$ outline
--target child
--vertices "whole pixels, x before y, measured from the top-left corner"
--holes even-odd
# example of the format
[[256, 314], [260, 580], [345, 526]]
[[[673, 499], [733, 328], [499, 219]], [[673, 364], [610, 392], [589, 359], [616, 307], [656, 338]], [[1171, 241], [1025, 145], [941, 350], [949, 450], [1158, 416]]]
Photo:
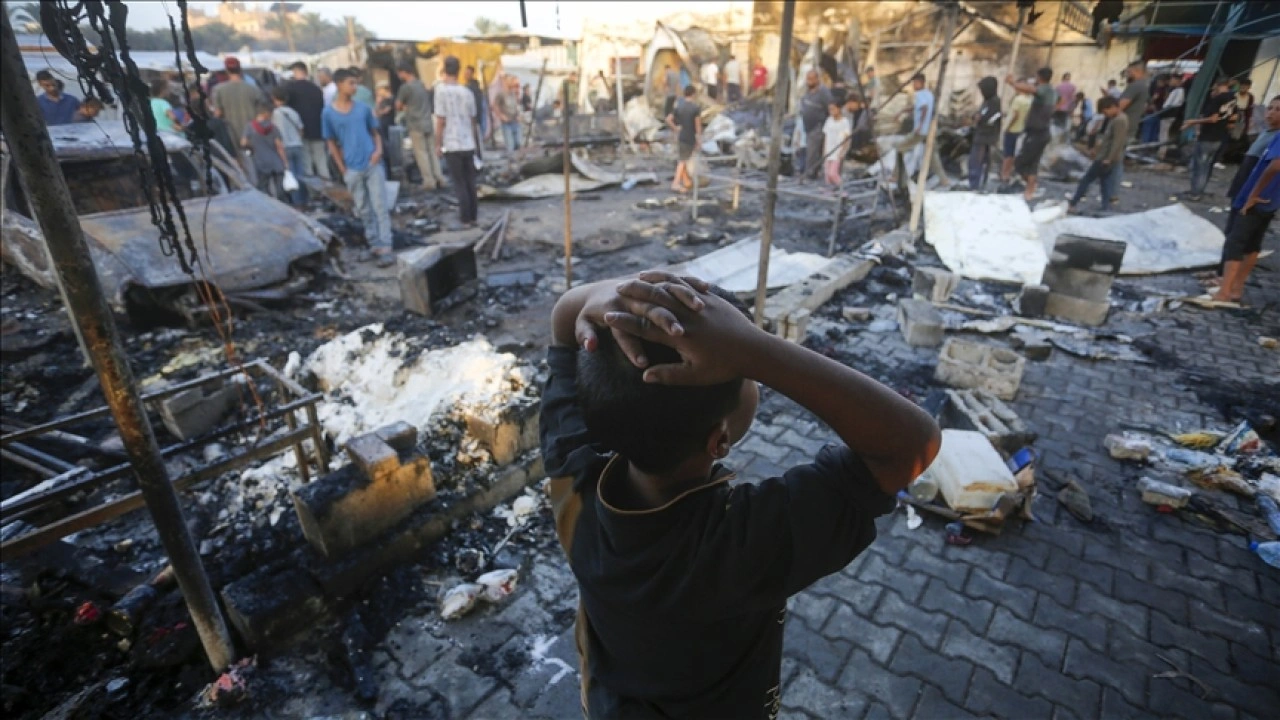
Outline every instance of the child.
[[287, 87], [278, 85], [272, 89], [271, 95], [275, 107], [271, 116], [272, 124], [279, 133], [284, 146], [288, 169], [298, 182], [298, 189], [289, 192], [291, 203], [297, 207], [306, 203], [307, 191], [300, 179], [305, 175], [306, 151], [303, 136], [303, 123], [297, 111], [288, 105], [289, 94]]
[[1129, 128], [1128, 118], [1120, 109], [1117, 101], [1108, 95], [1101, 98], [1098, 103], [1098, 109], [1107, 119], [1107, 124], [1102, 136], [1101, 143], [1097, 151], [1096, 158], [1079, 181], [1075, 192], [1069, 204], [1068, 212], [1072, 214], [1094, 180], [1100, 180], [1103, 211], [1109, 209], [1115, 189], [1111, 185], [1114, 175], [1110, 172], [1115, 163], [1122, 162]]
[[[874, 518], [894, 510], [895, 496], [928, 466], [940, 446], [940, 432], [930, 416], [891, 390], [844, 365], [756, 328], [743, 312], [699, 280], [650, 271], [619, 285], [618, 279], [575, 288], [562, 295], [552, 313], [552, 344], [540, 419], [541, 441], [557, 532], [581, 591], [575, 631], [581, 666], [583, 710], [587, 717], [776, 717], [780, 704], [780, 671], [787, 598], [846, 565], [875, 539]], [[811, 462], [790, 468], [783, 476], [731, 483], [734, 474], [720, 463], [749, 428], [756, 408], [758, 381], [789, 397], [830, 425], [843, 442], [823, 448]]]
[[285, 148], [279, 131], [272, 123], [272, 109], [263, 101], [256, 106], [256, 116], [245, 128], [241, 141], [241, 146], [250, 150], [254, 167], [257, 177], [257, 189], [279, 200], [285, 200], [282, 188], [283, 175], [287, 162]]
[[833, 100], [828, 106], [829, 116], [824, 122], [823, 133], [824, 172], [826, 181], [834, 190], [841, 189], [841, 167], [852, 133], [849, 119], [842, 114], [841, 103]]
[[169, 81], [163, 78], [157, 78], [150, 83], [150, 106], [156, 125], [157, 132], [177, 134], [181, 131], [178, 121], [171, 104], [167, 98], [169, 87]]
[[672, 184], [672, 190], [682, 193], [693, 187], [693, 179], [689, 167], [702, 134], [701, 107], [693, 101], [696, 90], [692, 84], [684, 88], [684, 97], [675, 104], [672, 111], [666, 118], [666, 123], [672, 131], [678, 133], [678, 162]]
[[99, 99], [92, 97], [87, 97], [81, 104], [77, 110], [73, 119], [73, 123], [94, 123], [104, 106]]

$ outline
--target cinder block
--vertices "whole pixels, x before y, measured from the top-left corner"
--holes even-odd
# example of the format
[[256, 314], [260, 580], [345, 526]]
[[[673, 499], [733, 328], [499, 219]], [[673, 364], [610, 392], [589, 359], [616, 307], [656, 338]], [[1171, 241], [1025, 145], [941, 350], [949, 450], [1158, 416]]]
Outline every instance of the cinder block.
[[943, 343], [945, 336], [945, 329], [942, 316], [929, 301], [912, 298], [904, 298], [899, 301], [898, 314], [898, 324], [904, 338], [909, 345], [920, 347], [935, 347]]
[[308, 573], [296, 567], [272, 567], [263, 568], [224, 587], [221, 593], [230, 621], [249, 647], [255, 651], [282, 645], [292, 636], [316, 624], [326, 617], [326, 603], [321, 587]]
[[997, 397], [985, 391], [975, 390], [951, 390], [945, 391], [949, 400], [943, 412], [942, 424], [946, 427], [980, 432], [997, 448], [1010, 454], [1035, 441], [1037, 434], [1029, 429], [1012, 409]]
[[423, 315], [428, 316], [475, 296], [478, 288], [478, 275], [474, 252], [469, 244], [444, 244], [422, 248], [401, 254], [398, 258], [398, 274], [402, 302], [407, 310]]
[[1045, 309], [1050, 290], [1047, 285], [1024, 285], [1016, 298], [1014, 305], [1016, 313], [1025, 317], [1042, 317], [1045, 313]]
[[949, 338], [941, 349], [935, 375], [936, 380], [953, 387], [969, 389], [982, 389], [1003, 400], [1012, 400], [1016, 394], [1025, 366], [1025, 359], [1012, 350], [987, 345], [957, 338]]
[[185, 441], [198, 437], [214, 430], [236, 401], [238, 392], [234, 383], [212, 387], [207, 386], [191, 388], [161, 399], [158, 408], [163, 424], [169, 432], [179, 439]]
[[496, 465], [508, 465], [521, 454], [538, 446], [539, 442], [538, 417], [539, 403], [522, 401], [503, 406], [479, 408], [467, 412], [465, 419], [468, 433], [490, 452]]
[[912, 294], [917, 297], [935, 303], [946, 301], [951, 295], [958, 282], [958, 278], [955, 274], [939, 268], [922, 267], [914, 270], [912, 282]]
[[404, 421], [400, 421], [376, 430], [374, 435], [389, 445], [398, 453], [411, 453], [417, 445], [418, 431], [416, 427]]
[[1057, 237], [1051, 258], [1044, 274], [1043, 283], [1051, 289], [1044, 311], [1051, 316], [1087, 325], [1100, 325], [1105, 321], [1109, 306], [1109, 294], [1114, 278], [1119, 272], [1127, 245], [1122, 242], [1067, 235]]
[[[429, 460], [423, 456], [408, 456], [412, 449], [400, 455], [374, 432], [351, 440], [346, 447], [353, 463], [293, 491], [292, 498], [306, 539], [327, 558], [344, 554], [381, 534], [435, 497], [435, 489]], [[405, 428], [383, 428], [391, 438], [400, 444], [408, 434]]]
[[1104, 323], [1110, 308], [1109, 302], [1098, 302], [1080, 299], [1057, 293], [1052, 291], [1048, 297], [1045, 312], [1048, 316], [1088, 326], [1097, 326]]

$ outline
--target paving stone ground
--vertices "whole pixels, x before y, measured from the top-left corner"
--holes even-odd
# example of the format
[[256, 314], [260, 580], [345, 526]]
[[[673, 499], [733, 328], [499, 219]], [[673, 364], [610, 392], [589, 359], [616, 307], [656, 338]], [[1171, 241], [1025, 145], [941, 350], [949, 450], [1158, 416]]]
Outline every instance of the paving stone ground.
[[[1159, 349], [1158, 364], [1083, 360], [1057, 350], [1044, 362], [1029, 362], [1013, 408], [1039, 433], [1041, 495], [1032, 504], [1039, 523], [1011, 524], [999, 537], [982, 537], [966, 548], [946, 545], [938, 520], [908, 531], [902, 512], [880, 519], [878, 540], [849, 566], [792, 598], [787, 622], [782, 700], [785, 718], [1131, 718], [1280, 718], [1280, 575], [1248, 550], [1244, 538], [1203, 529], [1142, 504], [1133, 485], [1144, 470], [1109, 459], [1101, 439], [1124, 423], [1186, 430], [1227, 425], [1222, 399], [1233, 392], [1280, 399], [1280, 352], [1259, 347], [1258, 335], [1280, 335], [1280, 262], [1262, 261], [1246, 298], [1258, 310], [1234, 312], [1185, 309], [1149, 315], [1114, 313], [1111, 324]], [[462, 718], [579, 718], [577, 661], [571, 631], [577, 591], [562, 557], [550, 548], [538, 554], [512, 602], [445, 626], [430, 609], [403, 619], [376, 653], [384, 691], [375, 711]], [[768, 392], [755, 429], [730, 458], [745, 475], [768, 476], [807, 459], [834, 435], [788, 400]], [[916, 368], [927, 376], [936, 360], [936, 350], [909, 348], [898, 333], [862, 333], [841, 339], [846, 350], [878, 369]], [[1129, 171], [1122, 211], [1158, 206], [1185, 184], [1185, 175]], [[1053, 499], [1058, 483], [1073, 476], [1088, 490], [1097, 519], [1086, 526], [1073, 518]], [[1123, 280], [1121, 285], [1199, 291], [1186, 274], [1149, 280]], [[1205, 214], [1220, 225], [1225, 215]]]

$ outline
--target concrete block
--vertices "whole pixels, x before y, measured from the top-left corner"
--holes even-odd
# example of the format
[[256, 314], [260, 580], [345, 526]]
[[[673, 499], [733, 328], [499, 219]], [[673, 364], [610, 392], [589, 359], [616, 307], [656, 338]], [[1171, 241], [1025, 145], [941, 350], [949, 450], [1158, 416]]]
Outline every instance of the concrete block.
[[1057, 238], [1053, 252], [1043, 278], [1043, 284], [1051, 288], [1044, 312], [1051, 316], [1086, 325], [1100, 325], [1105, 321], [1109, 306], [1109, 294], [1114, 278], [1118, 274], [1126, 248], [1126, 243], [1069, 235], [1062, 235]]
[[1050, 290], [1047, 285], [1024, 285], [1015, 300], [1014, 307], [1017, 313], [1025, 317], [1042, 317], [1045, 313], [1045, 308]]
[[369, 481], [377, 481], [388, 476], [400, 467], [399, 455], [395, 449], [375, 433], [370, 433], [352, 438], [345, 446], [348, 455], [352, 462]]
[[478, 288], [478, 275], [474, 252], [469, 244], [442, 244], [413, 250], [401, 254], [398, 258], [398, 273], [402, 302], [407, 310], [426, 316], [430, 316], [475, 296]]
[[867, 322], [871, 320], [872, 312], [870, 308], [852, 307], [844, 307], [842, 310], [842, 316], [844, 320], [851, 322]]
[[410, 453], [416, 448], [418, 437], [418, 431], [416, 427], [404, 421], [400, 421], [376, 430], [374, 435], [389, 445], [398, 453]]
[[871, 259], [845, 254], [834, 257], [821, 268], [804, 280], [788, 287], [766, 300], [764, 313], [767, 328], [784, 337], [787, 316], [800, 309], [812, 311], [824, 304], [837, 292], [845, 287], [866, 277], [877, 263]]
[[899, 301], [898, 312], [898, 324], [904, 338], [909, 345], [920, 347], [935, 347], [943, 343], [945, 335], [945, 327], [941, 314], [929, 301], [912, 298], [904, 298]]
[[1048, 316], [1088, 326], [1097, 326], [1104, 323], [1110, 308], [1109, 302], [1096, 302], [1072, 297], [1051, 291], [1047, 300], [1045, 312]]
[[997, 397], [983, 390], [947, 390], [948, 401], [942, 413], [942, 423], [944, 427], [980, 432], [996, 449], [1011, 454], [1035, 441], [1037, 434], [1029, 429], [1012, 409]]
[[221, 594], [229, 619], [250, 649], [257, 650], [284, 644], [290, 637], [308, 628], [312, 628], [327, 616], [327, 607], [321, 587], [308, 573], [296, 566], [272, 567], [263, 568], [224, 587]]
[[1002, 495], [1019, 491], [1017, 482], [1003, 459], [987, 439], [979, 432], [944, 428], [940, 451], [922, 477], [923, 484], [935, 486], [949, 507], [960, 512], [983, 512], [991, 509]]
[[935, 379], [952, 387], [968, 389], [982, 389], [1003, 400], [1012, 400], [1016, 394], [1025, 366], [1025, 358], [1011, 350], [951, 337], [942, 347], [935, 373]]
[[179, 439], [185, 441], [205, 434], [215, 429], [220, 421], [229, 411], [237, 400], [238, 390], [235, 384], [227, 384], [214, 387], [210, 386], [191, 388], [161, 399], [157, 405], [163, 424], [169, 432]]
[[475, 438], [492, 456], [497, 465], [506, 465], [525, 452], [539, 446], [538, 412], [540, 406], [538, 402], [520, 401], [505, 406], [484, 408], [468, 411], [465, 417], [468, 434]]
[[779, 334], [786, 340], [797, 343], [803, 343], [807, 335], [809, 322], [811, 318], [811, 312], [803, 307], [793, 311], [786, 317], [784, 325], [780, 330]]
[[955, 274], [939, 268], [926, 268], [914, 269], [912, 281], [912, 294], [917, 297], [935, 303], [946, 301], [951, 295], [958, 283], [959, 278]]

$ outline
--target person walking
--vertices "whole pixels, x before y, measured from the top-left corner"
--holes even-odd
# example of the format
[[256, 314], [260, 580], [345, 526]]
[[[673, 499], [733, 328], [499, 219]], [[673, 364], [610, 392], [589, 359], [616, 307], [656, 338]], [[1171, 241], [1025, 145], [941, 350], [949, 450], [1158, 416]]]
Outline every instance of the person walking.
[[1185, 198], [1194, 201], [1201, 200], [1212, 174], [1214, 164], [1217, 160], [1223, 145], [1229, 138], [1229, 124], [1237, 114], [1237, 96], [1230, 92], [1228, 80], [1224, 78], [1215, 83], [1213, 93], [1206, 101], [1203, 107], [1202, 117], [1185, 121], [1183, 127], [1198, 127], [1198, 137], [1193, 145], [1189, 165], [1191, 187]]
[[[1265, 235], [1280, 206], [1280, 135], [1273, 137], [1249, 176], [1232, 202], [1232, 208], [1237, 214], [1236, 220], [1225, 241], [1222, 284], [1212, 299], [1224, 302], [1240, 302], [1243, 298], [1245, 283], [1257, 262]], [[1273, 98], [1270, 104], [1275, 104], [1280, 98]]]
[[1166, 142], [1175, 140], [1181, 129], [1181, 120], [1186, 98], [1182, 75], [1175, 72], [1169, 79], [1169, 90], [1160, 109], [1160, 126], [1159, 139]]
[[801, 180], [816, 179], [822, 168], [822, 151], [824, 144], [822, 133], [822, 128], [829, 114], [828, 108], [833, 99], [829, 90], [821, 83], [819, 73], [815, 70], [811, 70], [806, 73], [806, 91], [800, 102], [800, 114], [806, 139], [800, 173]]
[[724, 73], [726, 80], [726, 86], [727, 102], [732, 103], [739, 102], [742, 98], [741, 85], [742, 80], [740, 63], [737, 61], [735, 56], [731, 54], [724, 68]]
[[403, 123], [410, 139], [413, 154], [421, 179], [423, 189], [431, 191], [444, 186], [445, 182], [435, 151], [433, 92], [424, 86], [413, 63], [407, 62], [400, 65], [397, 71], [401, 84], [397, 93], [395, 102], [397, 110], [403, 114]]
[[303, 174], [330, 180], [327, 151], [321, 128], [321, 116], [326, 103], [323, 90], [309, 78], [307, 65], [299, 60], [289, 67], [293, 77], [283, 85], [287, 93], [287, 104], [296, 114], [302, 123], [303, 159]]
[[1098, 103], [1099, 111], [1109, 119], [1094, 160], [1079, 181], [1076, 190], [1069, 203], [1068, 212], [1073, 214], [1095, 180], [1101, 181], [1101, 206], [1104, 211], [1110, 209], [1114, 192], [1110, 185], [1112, 164], [1123, 161], [1124, 148], [1128, 137], [1128, 118], [1120, 112], [1117, 101], [1109, 96], [1104, 96]]
[[709, 60], [700, 67], [700, 76], [706, 95], [713, 100], [719, 99], [719, 68], [717, 64], [714, 60]]
[[295, 190], [288, 191], [293, 205], [301, 206], [306, 203], [308, 196], [306, 185], [301, 180], [306, 171], [307, 155], [304, 137], [306, 127], [297, 111], [288, 105], [290, 96], [288, 86], [275, 86], [271, 93], [275, 107], [271, 116], [272, 125], [278, 130], [283, 145], [288, 171], [293, 174], [298, 186]]
[[[495, 117], [502, 131], [505, 146], [509, 152], [515, 152], [520, 146], [520, 135], [521, 127], [518, 103], [518, 82], [511, 75], [503, 75], [499, 90], [495, 97], [494, 110]], [[598, 103], [596, 112], [600, 112]]]
[[988, 75], [979, 81], [977, 85], [984, 100], [975, 114], [971, 146], [968, 161], [968, 178], [970, 190], [977, 191], [985, 186], [995, 146], [999, 140], [1002, 117], [997, 78]]
[[1037, 183], [1040, 161], [1051, 137], [1050, 126], [1057, 98], [1056, 90], [1051, 86], [1052, 70], [1046, 67], [1037, 71], [1035, 86], [1016, 81], [1013, 75], [1008, 75], [1006, 81], [1020, 92], [1032, 94], [1032, 102], [1027, 114], [1025, 134], [1020, 152], [1015, 160], [1015, 171], [1025, 181], [1024, 200], [1029, 203], [1042, 194], [1043, 190], [1037, 193]]
[[[926, 145], [927, 133], [935, 111], [935, 99], [933, 93], [925, 85], [925, 76], [919, 72], [910, 80], [913, 93], [912, 107], [910, 111], [912, 122], [912, 130], [896, 148], [901, 155], [902, 166], [904, 174], [908, 165], [906, 158], [916, 147]], [[939, 152], [935, 145], [929, 169], [938, 176], [941, 188], [949, 188], [951, 183], [942, 164]]]
[[[1150, 84], [1147, 80], [1146, 64], [1140, 60], [1129, 64], [1125, 71], [1127, 85], [1118, 98], [1118, 105], [1129, 121], [1129, 134], [1128, 143], [1132, 143], [1136, 138], [1148, 104], [1150, 89]], [[1112, 199], [1113, 203], [1117, 201], [1123, 181], [1124, 163], [1121, 161], [1113, 165], [1111, 171], [1113, 175], [1111, 186], [1116, 194]]]
[[750, 90], [752, 95], [759, 95], [765, 90], [768, 84], [768, 70], [760, 59], [757, 58], [752, 70]]
[[383, 153], [382, 141], [372, 107], [354, 100], [358, 84], [357, 76], [344, 68], [335, 73], [334, 82], [338, 89], [333, 103], [326, 107], [322, 116], [322, 130], [332, 158], [352, 196], [355, 207], [364, 224], [364, 233], [372, 251], [361, 256], [362, 261], [375, 260], [379, 267], [388, 267], [396, 262], [392, 250], [392, 236], [384, 167], [381, 161]]
[[666, 124], [677, 133], [678, 145], [678, 162], [673, 180], [672, 191], [683, 192], [693, 187], [695, 181], [688, 167], [701, 140], [702, 129], [701, 118], [701, 108], [694, 100], [696, 89], [692, 84], [684, 88], [684, 98], [677, 102], [671, 114], [666, 117]]
[[475, 156], [478, 147], [479, 133], [476, 94], [458, 81], [461, 67], [458, 57], [447, 56], [443, 64], [444, 79], [435, 86], [434, 97], [436, 152], [443, 155], [459, 202], [460, 219], [463, 228], [475, 228], [478, 217]]
[[[237, 141], [244, 137], [245, 129], [256, 117], [259, 104], [264, 100], [262, 91], [246, 82], [239, 63], [235, 58], [227, 58], [225, 64], [228, 77], [226, 81], [217, 85], [213, 92], [213, 103], [216, 114], [225, 122], [229, 136]], [[256, 173], [255, 164], [238, 152], [239, 159], [251, 182], [256, 183]]]
[[37, 82], [45, 92], [37, 97], [37, 103], [46, 125], [50, 126], [73, 123], [81, 103], [79, 99], [63, 92], [64, 84], [48, 70], [39, 70], [36, 75]]

